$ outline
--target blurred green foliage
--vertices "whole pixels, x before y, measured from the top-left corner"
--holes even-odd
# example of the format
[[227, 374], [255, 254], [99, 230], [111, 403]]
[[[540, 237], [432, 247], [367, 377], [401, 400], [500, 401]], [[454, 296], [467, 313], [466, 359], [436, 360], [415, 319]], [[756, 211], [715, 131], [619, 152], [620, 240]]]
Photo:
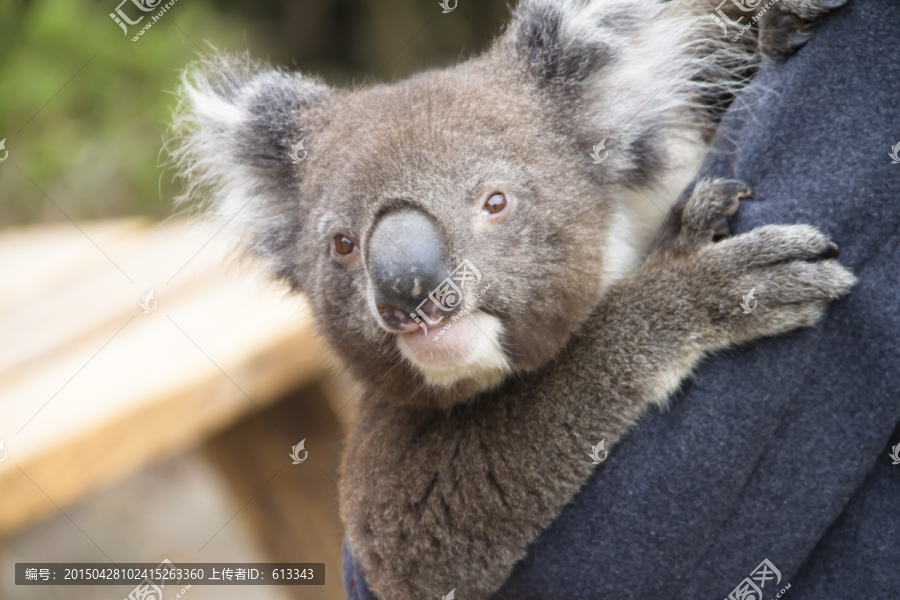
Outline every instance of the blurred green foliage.
[[181, 68], [215, 47], [230, 51], [248, 50], [254, 56], [322, 75], [331, 83], [361, 82], [365, 76], [387, 81], [423, 68], [446, 64], [484, 48], [509, 13], [505, 1], [460, 2], [459, 10], [444, 16], [435, 0], [180, 0], [135, 43], [130, 40], [145, 22], [129, 27], [128, 37], [109, 16], [122, 0], [0, 0], [0, 139], [6, 138], [7, 160], [0, 164], [0, 226], [48, 220], [100, 218], [139, 214], [162, 218], [172, 214], [172, 199], [179, 191], [172, 171], [161, 167], [166, 157], [161, 151], [174, 103]]
[[[64, 218], [59, 209], [73, 219], [141, 213], [158, 216], [170, 214], [171, 203], [160, 199], [160, 171], [157, 160], [173, 101], [161, 91], [176, 90], [178, 71], [197, 49], [170, 23], [157, 23], [137, 42], [131, 42], [108, 15], [115, 4], [73, 0], [36, 0], [3, 3], [0, 61], [0, 138], [5, 137], [10, 156], [0, 167], [0, 224]], [[181, 27], [189, 29], [195, 39], [210, 39], [220, 44], [243, 43], [240, 30], [217, 16], [211, 5], [203, 0], [181, 0], [173, 9]]]

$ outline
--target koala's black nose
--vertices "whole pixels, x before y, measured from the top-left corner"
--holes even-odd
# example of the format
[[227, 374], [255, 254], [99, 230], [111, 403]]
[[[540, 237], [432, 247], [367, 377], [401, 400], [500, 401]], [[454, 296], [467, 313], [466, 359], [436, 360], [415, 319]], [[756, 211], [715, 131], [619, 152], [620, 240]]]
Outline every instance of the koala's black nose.
[[384, 320], [392, 329], [405, 330], [418, 328], [409, 317], [438, 285], [450, 274], [449, 261], [442, 237], [436, 225], [428, 216], [414, 209], [406, 209], [390, 213], [381, 218], [370, 237], [367, 253], [368, 266], [375, 289], [375, 301]]

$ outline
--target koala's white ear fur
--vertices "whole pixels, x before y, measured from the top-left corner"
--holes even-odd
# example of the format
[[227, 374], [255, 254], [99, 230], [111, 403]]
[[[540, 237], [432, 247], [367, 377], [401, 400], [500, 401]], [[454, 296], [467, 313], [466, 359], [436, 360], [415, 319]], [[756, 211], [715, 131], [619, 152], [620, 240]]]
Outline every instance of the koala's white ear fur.
[[661, 141], [664, 130], [697, 130], [709, 125], [711, 113], [724, 110], [721, 98], [731, 98], [744, 83], [741, 75], [756, 56], [751, 50], [729, 42], [702, 8], [691, 2], [664, 2], [660, 0], [523, 0], [500, 44], [500, 50], [522, 64], [536, 85], [554, 98], [553, 104], [566, 114], [579, 145], [588, 148], [604, 139], [610, 157], [603, 169], [621, 174], [623, 184], [642, 187], [652, 182], [661, 171], [671, 167], [669, 153]]
[[303, 116], [314, 106], [323, 103], [331, 94], [330, 89], [316, 80], [272, 68], [244, 57], [220, 55], [211, 60], [198, 62], [184, 71], [168, 148], [180, 174], [186, 182], [186, 190], [178, 201], [208, 209], [219, 217], [237, 225], [254, 253], [271, 263], [276, 275], [294, 281], [292, 251], [304, 228], [299, 187], [303, 174], [306, 152]]
[[[630, 115], [641, 105], [631, 101], [654, 99], [647, 108], [656, 113], [697, 100], [681, 97], [707, 93], [706, 86], [713, 86], [715, 93], [736, 91], [732, 86], [741, 84], [729, 69], [744, 67], [753, 60], [754, 52], [728, 42], [708, 15], [709, 10], [690, 2], [668, 2], [661, 0], [523, 0], [516, 9], [510, 26], [502, 41], [524, 60], [541, 85], [561, 90], [579, 91], [593, 97], [604, 94], [596, 85], [601, 84]], [[695, 81], [698, 71], [708, 76], [705, 82]]]

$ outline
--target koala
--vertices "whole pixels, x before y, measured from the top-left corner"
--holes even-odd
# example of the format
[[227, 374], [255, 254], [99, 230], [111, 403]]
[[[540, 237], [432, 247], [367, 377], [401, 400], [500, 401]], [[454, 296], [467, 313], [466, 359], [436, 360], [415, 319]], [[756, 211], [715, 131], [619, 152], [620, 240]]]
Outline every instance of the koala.
[[[836, 262], [837, 246], [811, 225], [767, 226], [730, 238], [721, 224], [751, 192], [739, 181], [693, 181], [719, 120], [762, 57], [782, 57], [806, 40], [817, 16], [840, 3], [827, 0], [781, 0], [777, 7], [696, 0], [522, 0], [502, 35], [484, 53], [450, 68], [427, 71], [400, 82], [344, 90], [240, 56], [221, 55], [187, 68], [174, 121], [173, 156], [188, 185], [184, 198], [241, 227], [248, 249], [277, 278], [308, 298], [321, 334], [364, 391], [342, 465], [340, 507], [351, 549], [366, 573], [369, 586], [380, 598], [419, 598], [456, 589], [461, 598], [486, 598], [501, 585], [534, 538], [576, 493], [595, 467], [584, 456], [593, 439], [614, 444], [653, 404], [662, 404], [704, 356], [724, 348], [811, 325], [856, 283], [853, 274]], [[723, 17], [755, 25], [739, 35], [722, 33]]]

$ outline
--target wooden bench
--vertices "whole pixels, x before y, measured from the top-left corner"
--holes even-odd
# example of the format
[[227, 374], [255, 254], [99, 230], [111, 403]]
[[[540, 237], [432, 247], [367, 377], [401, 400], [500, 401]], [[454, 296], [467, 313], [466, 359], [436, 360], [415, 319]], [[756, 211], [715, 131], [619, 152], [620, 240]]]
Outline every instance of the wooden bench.
[[[349, 417], [353, 390], [330, 373], [331, 358], [317, 336], [305, 301], [252, 274], [260, 269], [237, 265], [230, 234], [176, 220], [158, 224], [136, 218], [83, 224], [61, 223], [0, 231], [0, 440], [5, 440], [6, 458], [0, 450], [0, 538], [80, 499], [94, 489], [162, 457], [203, 442], [213, 434], [262, 409], [291, 390], [319, 380], [339, 420]], [[140, 303], [152, 288], [155, 300], [146, 314]]]

